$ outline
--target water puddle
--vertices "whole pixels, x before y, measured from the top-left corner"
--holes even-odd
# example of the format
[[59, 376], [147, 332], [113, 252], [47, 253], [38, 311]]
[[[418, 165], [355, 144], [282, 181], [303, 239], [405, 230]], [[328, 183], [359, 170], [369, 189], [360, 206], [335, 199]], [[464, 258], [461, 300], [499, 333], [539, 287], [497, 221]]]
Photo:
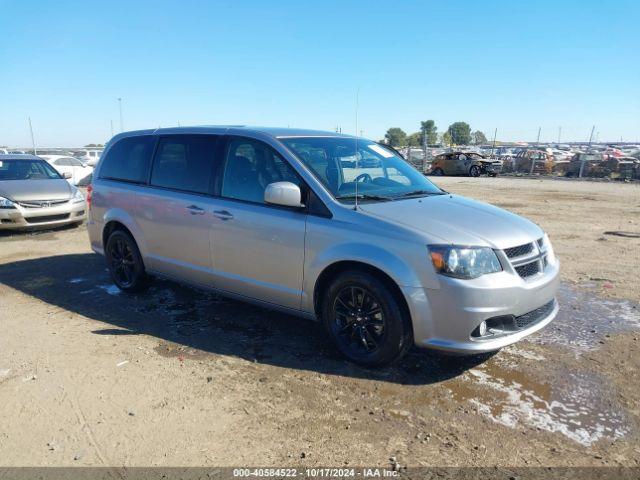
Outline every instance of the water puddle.
[[619, 333], [640, 329], [640, 306], [628, 300], [605, 299], [597, 297], [594, 293], [587, 290], [582, 290], [563, 284], [558, 293], [558, 299], [560, 306], [560, 312], [554, 321], [548, 326], [529, 338], [528, 341], [540, 344], [556, 345], [570, 349], [578, 355], [583, 352], [594, 350], [600, 347], [604, 336]]
[[[98, 288], [104, 291], [108, 294], [112, 296], [116, 296], [121, 294], [121, 290], [115, 285], [113, 284], [109, 284], [111, 285], [99, 285]], [[84, 292], [79, 292], [82, 293], [86, 293]]]
[[505, 368], [497, 362], [491, 361], [470, 370], [447, 386], [455, 400], [470, 403], [476, 407], [478, 412], [495, 422], [511, 428], [526, 426], [553, 433], [559, 433], [581, 445], [588, 446], [604, 438], [613, 439], [619, 438], [629, 433], [628, 421], [622, 409], [614, 405], [611, 389], [596, 375], [588, 373], [571, 371], [563, 372], [554, 372], [555, 377], [551, 380], [539, 382], [520, 370]]

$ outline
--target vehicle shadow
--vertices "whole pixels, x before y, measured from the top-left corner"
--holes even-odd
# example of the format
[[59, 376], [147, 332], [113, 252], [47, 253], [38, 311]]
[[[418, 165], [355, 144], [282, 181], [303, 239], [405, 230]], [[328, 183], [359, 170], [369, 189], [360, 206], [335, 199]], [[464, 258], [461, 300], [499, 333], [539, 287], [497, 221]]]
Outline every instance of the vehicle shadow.
[[181, 355], [186, 358], [212, 354], [238, 357], [251, 361], [282, 367], [307, 370], [327, 374], [369, 379], [404, 384], [426, 384], [435, 383], [457, 376], [488, 359], [491, 355], [456, 357], [415, 349], [396, 365], [378, 370], [364, 369], [344, 360], [331, 344], [319, 323], [272, 311], [180, 285], [169, 281], [156, 279], [147, 292], [134, 295], [122, 293], [111, 282], [102, 257], [94, 254], [71, 254], [18, 261], [0, 265], [0, 282], [44, 302], [104, 323], [104, 328], [95, 328], [90, 334], [111, 335], [149, 335], [159, 339], [158, 353], [166, 356]]
[[0, 239], [5, 239], [9, 241], [20, 241], [26, 237], [36, 237], [37, 239], [48, 240], [55, 238], [55, 234], [61, 232], [77, 229], [80, 226], [73, 224], [66, 224], [68, 225], [54, 226], [39, 226], [27, 227], [20, 229], [0, 229]]

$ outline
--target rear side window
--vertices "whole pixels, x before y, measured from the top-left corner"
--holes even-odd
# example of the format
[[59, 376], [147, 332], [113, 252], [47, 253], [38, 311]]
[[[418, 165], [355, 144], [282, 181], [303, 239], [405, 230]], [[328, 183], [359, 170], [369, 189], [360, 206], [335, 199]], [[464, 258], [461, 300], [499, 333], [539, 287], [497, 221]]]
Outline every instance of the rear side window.
[[134, 137], [129, 137], [119, 140], [109, 151], [101, 166], [100, 173], [100, 178], [138, 183], [143, 183], [146, 181], [149, 164], [154, 145], [154, 137], [150, 136], [138, 136]]
[[203, 194], [209, 193], [212, 173], [215, 165], [215, 154], [217, 137], [209, 135], [177, 135], [161, 138], [154, 159], [151, 177], [151, 185], [161, 187]]

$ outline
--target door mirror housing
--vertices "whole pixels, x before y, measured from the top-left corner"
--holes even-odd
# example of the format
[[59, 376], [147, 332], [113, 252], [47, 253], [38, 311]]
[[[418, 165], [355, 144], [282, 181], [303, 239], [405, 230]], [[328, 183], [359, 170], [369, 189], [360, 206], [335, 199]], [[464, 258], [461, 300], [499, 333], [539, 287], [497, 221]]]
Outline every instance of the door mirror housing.
[[305, 206], [301, 201], [301, 191], [299, 186], [291, 182], [282, 181], [284, 182], [275, 182], [268, 185], [265, 190], [264, 197], [265, 203], [270, 204], [283, 206], [301, 208]]
[[62, 175], [64, 179], [70, 179], [72, 178], [72, 174], [69, 172], [64, 172]]

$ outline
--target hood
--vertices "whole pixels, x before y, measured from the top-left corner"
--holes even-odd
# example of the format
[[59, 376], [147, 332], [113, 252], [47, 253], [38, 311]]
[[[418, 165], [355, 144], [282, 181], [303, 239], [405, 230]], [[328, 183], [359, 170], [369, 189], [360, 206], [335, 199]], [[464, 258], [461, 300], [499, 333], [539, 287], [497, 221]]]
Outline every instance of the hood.
[[419, 231], [431, 237], [428, 241], [471, 246], [488, 246], [499, 249], [503, 249], [531, 242], [543, 236], [544, 232], [534, 223], [522, 217], [497, 207], [456, 195], [448, 194], [387, 202], [360, 204], [361, 209], [368, 214], [394, 222]]
[[45, 200], [65, 200], [71, 198], [73, 193], [73, 189], [65, 179], [45, 179], [41, 180], [10, 180], [0, 181], [0, 196], [7, 198], [14, 201]]

